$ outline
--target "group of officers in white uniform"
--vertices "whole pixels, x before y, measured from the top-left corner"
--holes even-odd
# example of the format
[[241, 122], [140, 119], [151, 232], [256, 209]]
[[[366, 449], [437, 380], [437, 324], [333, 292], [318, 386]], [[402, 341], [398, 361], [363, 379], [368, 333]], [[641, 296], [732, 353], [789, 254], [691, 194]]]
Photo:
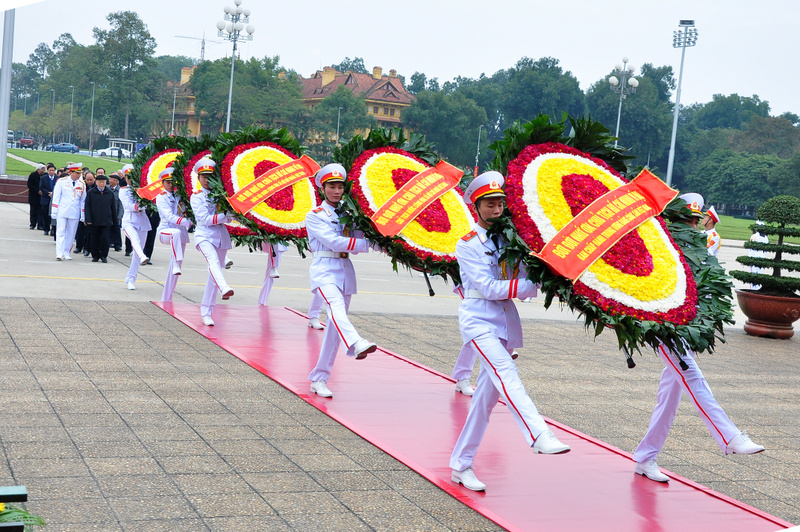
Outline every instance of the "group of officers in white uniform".
[[[463, 299], [458, 312], [463, 345], [454, 373], [457, 381], [456, 392], [472, 397], [469, 412], [451, 455], [452, 480], [470, 490], [481, 491], [487, 489], [473, 471], [473, 462], [488, 424], [491, 413], [501, 396], [533, 453], [562, 454], [571, 450], [551, 431], [526, 392], [515, 365], [516, 348], [523, 347], [522, 326], [513, 298], [524, 299], [537, 296], [537, 286], [526, 278], [525, 268], [506, 264], [500, 257], [507, 243], [497, 235], [488, 236], [487, 231], [505, 208], [504, 178], [499, 172], [488, 172], [475, 177], [463, 197], [478, 218], [473, 230], [458, 242], [455, 250], [463, 284], [455, 289]], [[323, 196], [323, 203], [308, 213], [305, 220], [313, 259], [310, 268], [310, 286], [313, 296], [309, 327], [326, 330], [317, 363], [309, 375], [310, 391], [320, 397], [333, 398], [328, 384], [339, 347], [343, 342], [347, 355], [361, 361], [377, 349], [376, 344], [361, 337], [347, 316], [351, 299], [357, 291], [356, 275], [349, 255], [381, 249], [339, 221], [339, 205], [345, 190], [346, 170], [339, 164], [329, 164], [318, 171], [315, 181]], [[669, 482], [655, 461], [665, 442], [683, 392], [688, 396], [724, 453], [749, 454], [764, 451], [732, 423], [715, 400], [691, 352], [682, 356], [690, 369], [680, 370], [678, 356], [663, 344], [656, 350], [665, 363], [659, 387], [656, 405], [646, 434], [634, 453], [635, 472], [657, 482]], [[214, 161], [202, 158], [195, 167], [202, 190], [192, 195], [191, 204], [196, 221], [195, 244], [208, 263], [209, 276], [200, 309], [204, 325], [213, 325], [212, 313], [218, 292], [225, 300], [234, 294], [222, 275], [231, 241], [224, 224], [232, 220], [228, 213], [220, 213], [215, 202], [209, 196], [208, 175], [214, 172]], [[170, 302], [181, 267], [191, 221], [184, 217], [170, 167], [160, 174], [165, 191], [155, 199], [162, 222], [158, 228], [160, 241], [171, 248], [171, 260], [162, 300]], [[129, 189], [120, 195], [126, 210], [122, 226], [135, 247], [127, 280], [131, 289], [138, 266], [146, 262], [140, 243], [150, 226]], [[285, 245], [265, 245], [270, 261], [258, 304], [265, 305]], [[703, 218], [719, 221], [714, 208], [702, 213], [703, 197], [692, 194], [682, 196], [693, 213], [691, 225], [696, 229]], [[479, 355], [481, 367], [474, 391], [468, 382], [472, 366]], [[323, 327], [318, 318], [323, 303], [327, 309], [328, 323]]]

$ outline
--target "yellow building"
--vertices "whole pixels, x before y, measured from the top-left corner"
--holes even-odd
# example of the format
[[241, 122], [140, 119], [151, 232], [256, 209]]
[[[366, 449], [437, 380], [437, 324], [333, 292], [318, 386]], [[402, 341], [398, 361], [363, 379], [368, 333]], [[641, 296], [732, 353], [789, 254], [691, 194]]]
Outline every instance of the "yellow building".
[[[178, 90], [174, 94], [175, 109], [174, 110], [174, 134], [183, 136], [196, 137], [200, 136], [202, 127], [202, 114], [196, 112], [195, 107], [196, 98], [192, 92], [188, 83], [193, 73], [196, 66], [184, 67], [181, 70], [181, 77], [179, 85], [172, 88]], [[168, 134], [172, 133], [171, 129], [172, 125], [172, 114], [164, 121], [164, 126], [163, 130]]]
[[366, 101], [368, 113], [376, 118], [380, 127], [402, 127], [402, 116], [403, 110], [411, 105], [416, 98], [406, 90], [395, 69], [390, 70], [388, 75], [384, 75], [381, 67], [374, 67], [372, 74], [349, 72], [342, 73], [331, 67], [324, 67], [321, 71], [317, 71], [309, 78], [301, 78], [303, 83], [302, 94], [304, 104], [311, 107], [319, 103], [326, 97], [334, 92], [342, 85], [351, 90], [357, 96], [363, 96]]

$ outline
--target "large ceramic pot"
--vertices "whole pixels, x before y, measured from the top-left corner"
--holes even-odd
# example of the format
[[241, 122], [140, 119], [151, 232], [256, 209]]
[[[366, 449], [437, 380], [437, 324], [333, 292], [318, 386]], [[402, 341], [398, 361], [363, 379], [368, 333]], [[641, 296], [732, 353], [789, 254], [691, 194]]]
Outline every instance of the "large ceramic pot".
[[792, 323], [800, 319], [800, 297], [784, 297], [764, 295], [750, 290], [736, 290], [738, 304], [742, 311], [748, 318], [744, 325], [744, 329], [747, 334], [755, 336], [764, 336], [779, 339], [790, 339], [794, 334]]

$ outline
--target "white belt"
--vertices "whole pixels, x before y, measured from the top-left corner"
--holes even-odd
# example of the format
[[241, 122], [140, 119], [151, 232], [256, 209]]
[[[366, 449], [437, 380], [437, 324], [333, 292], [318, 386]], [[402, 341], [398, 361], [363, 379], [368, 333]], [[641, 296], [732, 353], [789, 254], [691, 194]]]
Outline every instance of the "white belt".
[[[486, 297], [477, 290], [473, 289], [470, 289], [466, 291], [466, 295], [465, 299], [475, 299], [488, 300]], [[498, 301], [508, 301], [508, 299], [503, 299], [505, 300], [495, 300]]]
[[322, 258], [345, 259], [349, 259], [349, 253], [345, 252], [321, 251], [313, 251], [314, 258]]

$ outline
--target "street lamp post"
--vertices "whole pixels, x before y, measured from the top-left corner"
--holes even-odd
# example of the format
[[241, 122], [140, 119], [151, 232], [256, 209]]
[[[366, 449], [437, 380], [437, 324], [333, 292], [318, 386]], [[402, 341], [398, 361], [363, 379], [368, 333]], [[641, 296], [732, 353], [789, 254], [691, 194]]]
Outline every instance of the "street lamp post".
[[93, 156], [93, 148], [92, 150], [93, 142], [93, 116], [95, 93], [95, 86], [96, 88], [95, 82], [89, 82], [92, 86], [92, 100], [91, 107], [90, 124], [90, 128], [89, 147], [90, 155]]
[[614, 75], [610, 76], [608, 79], [611, 91], [620, 95], [616, 127], [614, 148], [618, 146], [618, 142], [622, 104], [627, 95], [635, 92], [639, 82], [633, 75], [635, 71], [635, 67], [628, 64], [629, 60], [627, 57], [623, 57], [623, 65], [616, 64], [615, 68], [615, 72], [621, 79]]
[[177, 86], [174, 90], [173, 104], [172, 117], [170, 135], [173, 136], [174, 134], [175, 111], [176, 102], [177, 90]]
[[[251, 41], [253, 38], [252, 34], [255, 32], [255, 28], [252, 24], [244, 25], [249, 22], [250, 10], [241, 8], [242, 0], [234, 0], [235, 7], [226, 6], [224, 9], [224, 21], [217, 21], [218, 36], [230, 41], [233, 43], [233, 48], [231, 60], [231, 69], [225, 133], [230, 131], [230, 122], [234, 69], [237, 46], [238, 41]], [[241, 34], [242, 30], [246, 30], [247, 35]]]
[[673, 32], [673, 47], [682, 49], [681, 59], [673, 120], [671, 140], [668, 161], [666, 184], [671, 187], [675, 150], [680, 103], [682, 76], [686, 48], [695, 46], [697, 39], [698, 33], [694, 26], [694, 20], [680, 20], [679, 26], [684, 29]]
[[339, 142], [339, 137], [340, 119], [342, 106], [338, 107], [337, 121], [336, 138], [336, 143], [338, 146]]
[[475, 165], [473, 174], [473, 178], [477, 177], [478, 173], [478, 167], [480, 151], [480, 142], [481, 138], [482, 124], [479, 125], [478, 136], [477, 147], [476, 152]]
[[51, 88], [52, 98], [51, 120], [53, 122], [53, 126], [52, 143], [55, 144], [55, 128], [56, 130], [54, 112], [55, 94], [55, 90]]
[[75, 90], [74, 86], [69, 86], [72, 90], [71, 106], [70, 115], [70, 122], [69, 127], [68, 142], [71, 143], [71, 131], [73, 120], [74, 98], [74, 90]]

